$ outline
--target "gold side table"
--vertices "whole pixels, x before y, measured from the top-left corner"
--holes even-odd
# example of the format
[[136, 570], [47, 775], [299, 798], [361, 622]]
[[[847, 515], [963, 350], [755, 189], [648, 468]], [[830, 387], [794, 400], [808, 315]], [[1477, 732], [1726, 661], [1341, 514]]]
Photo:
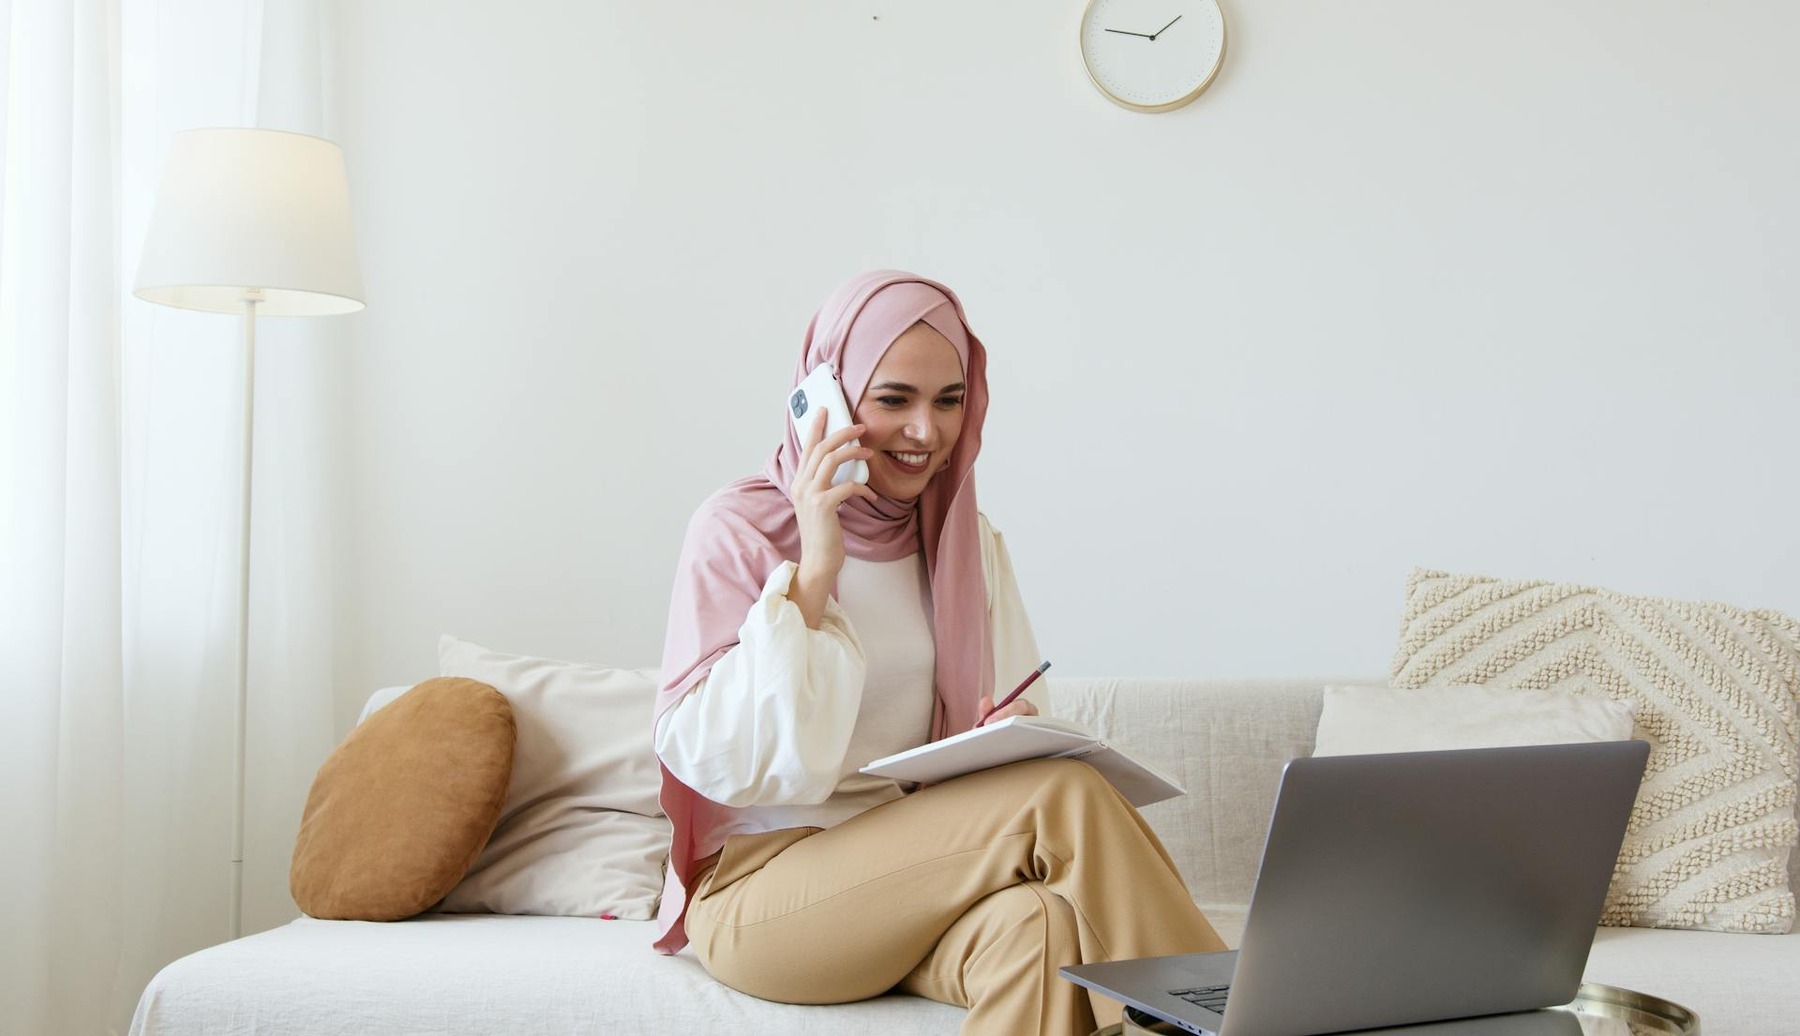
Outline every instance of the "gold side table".
[[[1576, 998], [1567, 1005], [1538, 1012], [1495, 1016], [1385, 1030], [1367, 1030], [1357, 1036], [1370, 1036], [1377, 1032], [1458, 1036], [1501, 1036], [1505, 1034], [1580, 1032], [1594, 1027], [1603, 1032], [1611, 1031], [1604, 1026], [1582, 1026], [1578, 1018], [1616, 1019], [1619, 1033], [1634, 1036], [1700, 1036], [1700, 1018], [1688, 1008], [1651, 995], [1602, 984], [1583, 983]], [[1127, 1008], [1123, 1023], [1101, 1029], [1093, 1036], [1186, 1036], [1185, 1030]]]

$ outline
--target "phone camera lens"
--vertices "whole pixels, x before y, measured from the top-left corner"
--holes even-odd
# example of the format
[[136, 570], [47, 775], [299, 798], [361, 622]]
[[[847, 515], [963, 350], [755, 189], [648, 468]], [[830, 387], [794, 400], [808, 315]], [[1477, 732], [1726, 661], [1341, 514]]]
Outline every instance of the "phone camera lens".
[[796, 390], [791, 398], [790, 403], [795, 418], [797, 419], [804, 416], [808, 409], [808, 401], [804, 390]]

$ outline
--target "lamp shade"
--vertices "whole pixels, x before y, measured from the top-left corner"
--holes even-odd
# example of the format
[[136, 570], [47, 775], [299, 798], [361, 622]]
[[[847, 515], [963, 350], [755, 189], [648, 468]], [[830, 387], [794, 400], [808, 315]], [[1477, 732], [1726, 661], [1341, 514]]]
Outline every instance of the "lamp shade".
[[177, 134], [170, 144], [133, 292], [139, 298], [176, 307], [224, 313], [240, 313], [246, 299], [256, 299], [262, 315], [331, 315], [364, 309], [342, 150], [329, 141], [301, 134], [249, 128], [191, 129]]

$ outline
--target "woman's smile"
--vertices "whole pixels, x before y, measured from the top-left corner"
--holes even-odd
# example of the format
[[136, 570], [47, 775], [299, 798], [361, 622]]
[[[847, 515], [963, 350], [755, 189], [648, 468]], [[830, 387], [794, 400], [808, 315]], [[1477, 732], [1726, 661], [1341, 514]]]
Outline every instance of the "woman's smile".
[[881, 451], [882, 455], [899, 470], [908, 475], [918, 475], [927, 472], [931, 454], [927, 452], [911, 452]]

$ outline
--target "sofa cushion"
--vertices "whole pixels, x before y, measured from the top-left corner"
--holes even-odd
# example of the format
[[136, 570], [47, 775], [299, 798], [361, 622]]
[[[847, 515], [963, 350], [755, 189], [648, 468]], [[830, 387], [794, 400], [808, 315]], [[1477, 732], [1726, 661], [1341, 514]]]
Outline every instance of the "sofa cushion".
[[307, 919], [194, 953], [166, 967], [150, 983], [138, 1005], [130, 1036], [375, 1033], [385, 1036], [519, 1036], [709, 1034], [940, 1036], [958, 1031], [965, 1011], [914, 996], [890, 995], [855, 1003], [825, 1006], [777, 1004], [734, 991], [708, 975], [690, 950], [672, 958], [652, 951], [656, 922], [561, 917], [427, 914], [398, 924], [379, 925]]
[[1752, 1035], [1793, 1032], [1800, 1009], [1800, 984], [1791, 979], [1800, 972], [1800, 934], [1747, 936], [1724, 933], [1611, 927], [1599, 929], [1589, 956], [1584, 980], [1609, 984], [1658, 996], [1698, 1013], [1703, 1033]]
[[412, 916], [439, 901], [459, 881], [480, 852], [498, 820], [512, 770], [515, 731], [510, 705], [494, 688], [472, 679], [427, 679], [350, 733], [320, 768], [309, 793], [292, 859], [289, 888], [301, 911], [318, 918], [388, 921]]
[[1050, 703], [1053, 714], [1084, 724], [1103, 737], [1116, 740], [1177, 779], [1189, 794], [1143, 808], [1187, 883], [1194, 898], [1210, 915], [1240, 911], [1249, 902], [1282, 768], [1288, 760], [1310, 754], [1319, 720], [1322, 682], [1269, 679], [1219, 680], [1050, 678]]
[[1789, 931], [1795, 913], [1787, 866], [1797, 830], [1795, 774], [1800, 767], [1800, 624], [1778, 613], [1630, 595], [1586, 586], [1417, 571], [1410, 578], [1393, 683], [1407, 687], [1469, 683], [1597, 696], [1635, 703], [1639, 730], [1653, 748], [1603, 918], [1606, 923], [1773, 934]]
[[1635, 713], [1631, 703], [1545, 691], [1505, 690], [1479, 685], [1414, 689], [1326, 686], [1313, 756], [1593, 742], [1630, 739]]
[[660, 769], [653, 753], [651, 727], [656, 678], [653, 670], [616, 668], [499, 653], [446, 635], [440, 640], [439, 661], [443, 675], [470, 677], [490, 683], [510, 700], [519, 731], [510, 791], [492, 837], [465, 877], [440, 903], [440, 911], [557, 915], [643, 919], [653, 917], [669, 843], [669, 825], [659, 806]]

